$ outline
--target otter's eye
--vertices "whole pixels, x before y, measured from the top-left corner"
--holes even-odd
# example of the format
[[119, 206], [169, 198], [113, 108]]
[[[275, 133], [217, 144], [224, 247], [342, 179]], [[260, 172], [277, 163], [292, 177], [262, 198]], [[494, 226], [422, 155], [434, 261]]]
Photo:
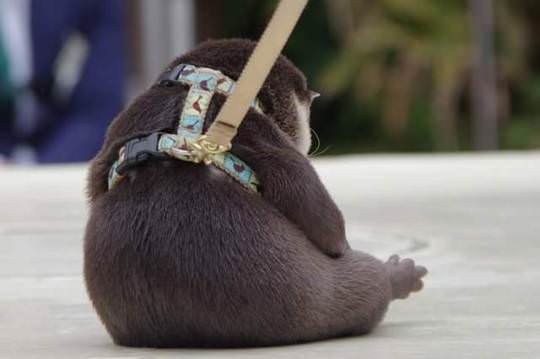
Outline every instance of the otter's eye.
[[311, 101], [313, 101], [321, 96], [321, 94], [317, 92], [313, 91], [310, 91], [311, 99]]

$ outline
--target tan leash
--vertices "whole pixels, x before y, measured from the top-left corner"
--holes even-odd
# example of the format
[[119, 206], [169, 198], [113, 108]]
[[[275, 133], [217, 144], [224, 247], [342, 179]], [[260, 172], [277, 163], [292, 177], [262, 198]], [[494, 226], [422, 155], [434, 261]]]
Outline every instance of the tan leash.
[[229, 96], [216, 119], [207, 132], [199, 141], [195, 150], [203, 156], [209, 156], [229, 150], [233, 139], [236, 135], [238, 129], [267, 78], [270, 72], [281, 53], [307, 5], [309, 0], [281, 0], [270, 22], [243, 71], [231, 96]]

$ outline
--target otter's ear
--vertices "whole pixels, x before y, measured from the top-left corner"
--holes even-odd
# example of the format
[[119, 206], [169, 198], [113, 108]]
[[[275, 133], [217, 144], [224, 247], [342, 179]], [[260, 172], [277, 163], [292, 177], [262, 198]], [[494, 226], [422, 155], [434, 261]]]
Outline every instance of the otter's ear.
[[322, 95], [319, 93], [314, 91], [310, 91], [310, 97], [312, 102], [316, 99], [320, 97]]

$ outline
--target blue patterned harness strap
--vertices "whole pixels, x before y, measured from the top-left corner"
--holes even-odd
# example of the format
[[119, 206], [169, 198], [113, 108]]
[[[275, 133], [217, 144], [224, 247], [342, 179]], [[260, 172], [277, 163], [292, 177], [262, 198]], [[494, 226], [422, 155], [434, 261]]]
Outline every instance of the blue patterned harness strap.
[[[219, 151], [203, 158], [197, 156], [197, 145], [204, 138], [203, 131], [206, 115], [210, 104], [215, 94], [217, 93], [227, 96], [233, 92], [235, 85], [234, 81], [220, 72], [212, 69], [182, 64], [168, 71], [158, 80], [160, 84], [181, 83], [190, 86], [188, 94], [185, 99], [176, 134], [164, 133], [154, 133], [148, 136], [140, 137], [127, 142], [119, 151], [119, 158], [112, 166], [109, 173], [108, 185], [111, 190], [123, 177], [129, 169], [151, 159], [159, 159], [174, 158], [185, 161], [197, 163], [203, 161], [207, 164], [212, 164], [226, 173], [246, 188], [257, 192], [259, 184], [255, 174], [247, 164], [228, 151], [223, 152]], [[252, 105], [253, 109], [262, 113], [260, 102], [257, 98]]]

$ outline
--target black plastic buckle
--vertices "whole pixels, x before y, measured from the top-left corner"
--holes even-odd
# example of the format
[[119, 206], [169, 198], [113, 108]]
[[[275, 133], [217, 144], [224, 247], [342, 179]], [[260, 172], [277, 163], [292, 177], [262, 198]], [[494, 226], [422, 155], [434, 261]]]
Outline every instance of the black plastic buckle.
[[166, 71], [158, 78], [157, 83], [158, 84], [162, 86], [171, 86], [179, 82], [178, 79], [179, 77], [186, 65], [182, 64], [179, 65]]
[[130, 169], [139, 165], [151, 159], [165, 159], [168, 157], [163, 153], [159, 152], [159, 141], [162, 134], [160, 133], [153, 133], [151, 135], [139, 138], [132, 139], [125, 144], [124, 154], [123, 155], [124, 159], [118, 167], [117, 170], [117, 174], [123, 175]]

